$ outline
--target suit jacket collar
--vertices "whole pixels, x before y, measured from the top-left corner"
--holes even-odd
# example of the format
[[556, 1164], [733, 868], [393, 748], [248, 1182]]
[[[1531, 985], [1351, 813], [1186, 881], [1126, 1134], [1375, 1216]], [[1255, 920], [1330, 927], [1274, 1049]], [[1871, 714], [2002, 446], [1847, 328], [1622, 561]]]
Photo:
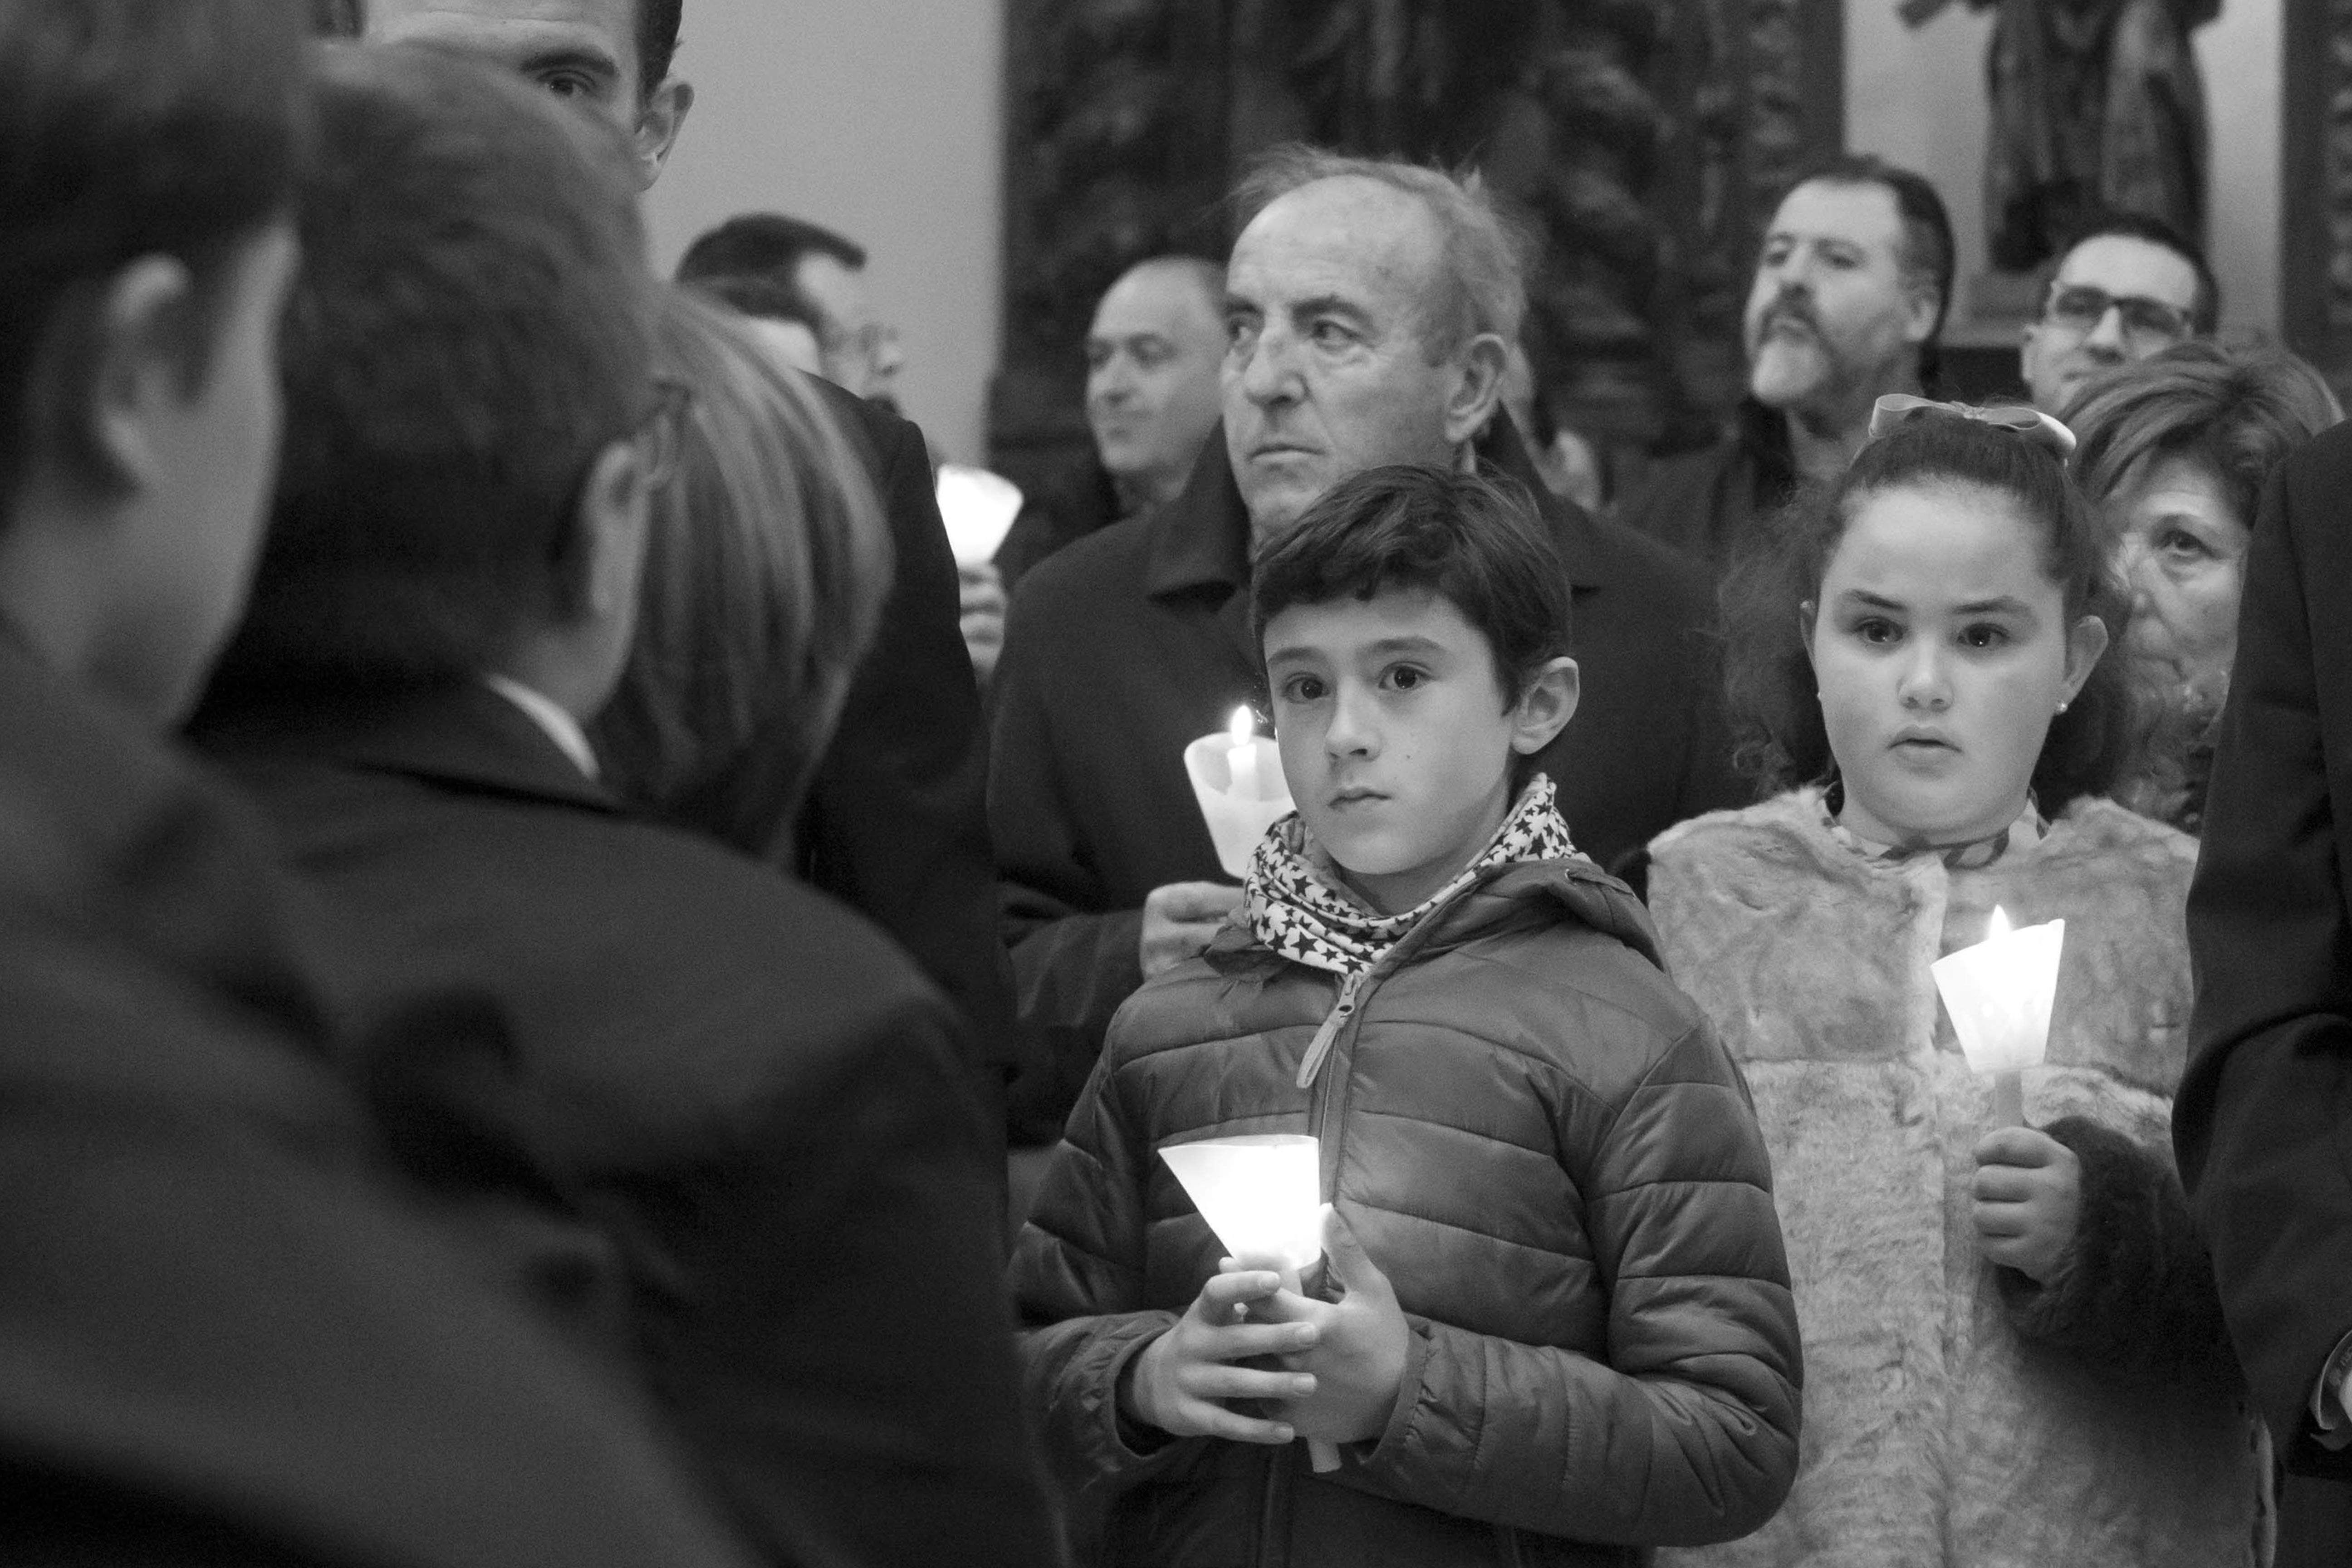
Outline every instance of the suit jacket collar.
[[[1184, 492], [1146, 521], [1150, 535], [1145, 571], [1145, 591], [1156, 599], [1205, 592], [1222, 605], [1249, 583], [1250, 525], [1246, 510], [1232, 470], [1221, 423], [1209, 434]], [[1555, 497], [1545, 488], [1515, 426], [1499, 410], [1475, 445], [1482, 473], [1517, 480], [1535, 500], [1574, 588], [1600, 587], [1609, 576], [1601, 540], [1592, 519], [1572, 502]]]
[[368, 771], [394, 773], [464, 790], [502, 794], [608, 812], [622, 810], [617, 797], [582, 770], [532, 719], [505, 697], [471, 680], [425, 690], [383, 694], [339, 694], [274, 700], [236, 710], [207, 728], [205, 742], [228, 753], [323, 761]]

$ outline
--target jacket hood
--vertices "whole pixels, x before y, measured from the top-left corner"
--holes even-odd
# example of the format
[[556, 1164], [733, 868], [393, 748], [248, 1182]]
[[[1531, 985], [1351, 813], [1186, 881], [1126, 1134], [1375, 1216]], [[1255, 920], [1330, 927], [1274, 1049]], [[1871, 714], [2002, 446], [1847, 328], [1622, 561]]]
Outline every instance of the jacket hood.
[[1577, 858], [1517, 862], [1498, 867], [1426, 918], [1430, 929], [1420, 945], [1424, 952], [1455, 945], [1490, 931], [1524, 924], [1570, 919], [1617, 940], [1663, 972], [1665, 967], [1654, 928], [1643, 905], [1625, 884], [1581, 857]]

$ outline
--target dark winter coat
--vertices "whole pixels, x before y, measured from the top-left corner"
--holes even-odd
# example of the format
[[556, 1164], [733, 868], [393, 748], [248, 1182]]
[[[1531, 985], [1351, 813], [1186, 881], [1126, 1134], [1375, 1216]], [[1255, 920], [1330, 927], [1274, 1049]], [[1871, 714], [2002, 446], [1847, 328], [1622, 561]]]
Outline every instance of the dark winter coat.
[[[1338, 976], [1278, 958], [1234, 926], [1202, 956], [1153, 981], [1122, 1012], [1015, 1254], [1031, 1407], [1080, 1522], [1105, 1529], [1104, 1563], [1166, 1565], [1591, 1564], [1641, 1563], [1645, 1543], [1719, 1540], [1754, 1529], [1778, 1506], [1794, 1469], [1798, 1338], [1759, 1135], [1744, 1086], [1702, 1016], [1661, 974], [1646, 918], [1624, 889], [1581, 860], [1507, 864], [1433, 910], [1373, 968], [1311, 1089], [1296, 1080], [1311, 1039], [1335, 1005]], [[1193, 1301], [1222, 1250], [1155, 1151], [1162, 1146], [1241, 1131], [1311, 1131], [1321, 1140], [1324, 1190], [1391, 1285], [1412, 1329], [1405, 1381], [1388, 1429], [1377, 1441], [1345, 1446], [1337, 1473], [1312, 1474], [1302, 1445], [1276, 1450], [1200, 1438], [1132, 1448], [1115, 1409], [1120, 1368]]]

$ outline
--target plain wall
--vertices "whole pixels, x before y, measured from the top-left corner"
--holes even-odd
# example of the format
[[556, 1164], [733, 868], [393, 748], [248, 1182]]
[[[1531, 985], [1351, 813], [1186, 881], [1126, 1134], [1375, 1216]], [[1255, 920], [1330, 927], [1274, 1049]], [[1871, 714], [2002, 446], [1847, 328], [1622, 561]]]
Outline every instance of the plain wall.
[[694, 236], [741, 210], [783, 210], [836, 229], [868, 248], [866, 280], [880, 315], [898, 324], [906, 359], [898, 396], [942, 458], [976, 461], [984, 455], [984, 394], [1000, 349], [1003, 0], [687, 0], [677, 72], [695, 86], [698, 101], [646, 208], [656, 264], [667, 273]]
[[[1894, 0], [1846, 0], [1847, 141], [1852, 151], [1874, 153], [1930, 177], [1944, 196], [1955, 225], [1961, 284], [1953, 316], [1955, 341], [1964, 341], [1967, 279], [1985, 265], [1981, 162], [1988, 121], [1986, 56], [1994, 17], [1955, 0], [1937, 19], [1915, 32], [1900, 21]], [[2282, 0], [2225, 0], [2220, 18], [2194, 34], [2211, 131], [2207, 247], [2224, 295], [2225, 325], [2275, 330], [2280, 311]]]

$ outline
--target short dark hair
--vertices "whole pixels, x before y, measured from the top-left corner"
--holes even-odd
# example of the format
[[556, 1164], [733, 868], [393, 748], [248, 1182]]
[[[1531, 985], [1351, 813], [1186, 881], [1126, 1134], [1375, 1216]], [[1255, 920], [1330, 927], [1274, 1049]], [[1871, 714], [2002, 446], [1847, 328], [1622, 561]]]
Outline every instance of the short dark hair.
[[1846, 185], [1869, 184], [1886, 189], [1895, 204], [1904, 236], [1904, 271], [1933, 287], [1937, 303], [1933, 327], [1918, 349], [1921, 384], [1933, 390], [1940, 381], [1940, 337], [1953, 300], [1956, 268], [1956, 241], [1948, 211], [1939, 193], [1927, 177], [1872, 154], [1845, 153], [1816, 163], [1790, 184], [1782, 199], [1805, 184], [1819, 183]]
[[681, 30], [683, 0], [636, 0], [636, 39], [639, 59], [641, 93], [649, 94], [669, 78]]
[[811, 254], [828, 256], [853, 271], [866, 265], [867, 251], [844, 236], [804, 220], [772, 212], [737, 215], [695, 238], [682, 258], [675, 275], [680, 284], [698, 284], [723, 278], [758, 277], [789, 285], [800, 263]]
[[822, 339], [825, 330], [819, 311], [800, 289], [762, 276], [721, 276], [687, 286], [688, 291], [730, 309], [740, 315], [756, 319], [800, 323]]
[[1310, 506], [1295, 525], [1259, 551], [1254, 565], [1251, 610], [1253, 639], [1262, 653], [1266, 626], [1283, 610], [1352, 597], [1365, 601], [1388, 589], [1424, 589], [1448, 601], [1486, 637], [1493, 654], [1503, 704], [1515, 703], [1547, 661], [1571, 652], [1570, 600], [1567, 576], [1528, 493], [1516, 483], [1416, 464], [1370, 468], [1342, 480]]
[[2093, 239], [2112, 237], [2132, 238], [2171, 251], [2189, 264], [2195, 273], [2196, 286], [2190, 310], [2193, 331], [2200, 336], [2210, 336], [2218, 328], [2221, 304], [2219, 283], [2201, 247], [2165, 221], [2148, 215], [2117, 210], [2105, 210], [2095, 213], [2074, 229], [2048, 263], [2047, 277], [2053, 279], [2071, 252]]
[[[86, 350], [105, 280], [142, 255], [179, 258], [194, 276], [200, 327], [214, 321], [237, 247], [289, 209], [305, 113], [304, 14], [297, 0], [9, 0], [0, 6], [0, 507], [14, 500], [30, 452], [51, 450], [65, 434], [61, 421], [94, 357]], [[191, 385], [203, 384], [208, 331], [194, 332], [187, 349]]]
[[527, 626], [576, 614], [586, 557], [576, 510], [581, 483], [596, 453], [646, 418], [652, 400], [652, 298], [627, 148], [610, 125], [563, 107], [505, 72], [440, 50], [331, 45], [321, 55], [319, 153], [299, 193], [304, 267], [290, 300], [281, 350], [288, 410], [279, 486], [247, 616], [215, 688], [299, 682], [396, 683], [462, 679], [490, 666]]
[[[1835, 483], [1810, 488], [1752, 535], [1722, 579], [1727, 694], [1738, 763], [1770, 789], [1827, 780], [1835, 768], [1804, 634], [1801, 605], [1816, 602], [1830, 563], [1860, 504], [1874, 494], [1905, 486], [1980, 488], [2003, 495], [2043, 535], [2042, 570], [2062, 588], [2068, 624], [2095, 614], [2106, 625], [2111, 647], [2120, 647], [2129, 602], [2109, 566], [2106, 531], [2057, 457], [2042, 445], [1991, 425], [1947, 415], [1919, 416], [1867, 445]], [[2053, 720], [2031, 779], [2041, 809], [2053, 816], [2080, 795], [2108, 793], [2131, 764], [2138, 727], [2124, 659], [2101, 658], [2063, 714]]]

